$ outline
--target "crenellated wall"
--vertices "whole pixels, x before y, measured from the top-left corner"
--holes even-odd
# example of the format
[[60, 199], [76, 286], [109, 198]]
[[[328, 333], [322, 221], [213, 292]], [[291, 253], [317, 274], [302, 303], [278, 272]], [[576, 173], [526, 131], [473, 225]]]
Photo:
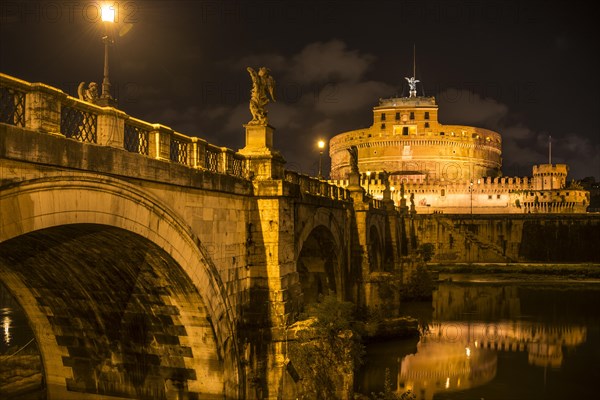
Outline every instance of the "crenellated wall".
[[[401, 203], [403, 189], [405, 199], [409, 203], [412, 195], [416, 212], [422, 214], [444, 213], [457, 214], [517, 214], [540, 213], [585, 213], [590, 201], [590, 193], [579, 186], [566, 184], [566, 165], [541, 165], [534, 167], [534, 177], [486, 177], [473, 180], [423, 180], [421, 176], [396, 174], [389, 176], [392, 198], [397, 206]], [[382, 197], [385, 185], [379, 172], [372, 172], [369, 177], [362, 173], [361, 186], [377, 199]], [[538, 171], [542, 168], [561, 171], [561, 175], [539, 175]], [[330, 182], [343, 187], [348, 185], [348, 180], [331, 180]], [[555, 182], [544, 184], [543, 180]]]

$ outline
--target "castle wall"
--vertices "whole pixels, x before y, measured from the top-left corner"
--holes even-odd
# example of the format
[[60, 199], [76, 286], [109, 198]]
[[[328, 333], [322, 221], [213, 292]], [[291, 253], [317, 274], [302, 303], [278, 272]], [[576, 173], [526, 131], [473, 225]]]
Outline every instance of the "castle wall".
[[[455, 181], [442, 181], [424, 182], [417, 176], [394, 175], [389, 177], [392, 197], [396, 205], [400, 205], [402, 196], [401, 191], [404, 183], [404, 197], [409, 205], [412, 195], [417, 214], [447, 213], [452, 214], [513, 214], [536, 213], [584, 213], [589, 203], [589, 192], [578, 188], [568, 188], [563, 185], [560, 189], [555, 185], [553, 190], [539, 190], [536, 178], [519, 177], [485, 178], [474, 180], [472, 184], [469, 180]], [[381, 198], [385, 185], [381, 179], [371, 177], [370, 179], [361, 179], [361, 186], [375, 198]], [[348, 185], [347, 180], [336, 180], [332, 182], [344, 187]]]
[[545, 215], [539, 214], [511, 215], [418, 215], [414, 216], [418, 244], [431, 243], [436, 247], [432, 262], [452, 263], [523, 262], [600, 262], [600, 254], [596, 250], [597, 243], [600, 243], [600, 215], [596, 214]]

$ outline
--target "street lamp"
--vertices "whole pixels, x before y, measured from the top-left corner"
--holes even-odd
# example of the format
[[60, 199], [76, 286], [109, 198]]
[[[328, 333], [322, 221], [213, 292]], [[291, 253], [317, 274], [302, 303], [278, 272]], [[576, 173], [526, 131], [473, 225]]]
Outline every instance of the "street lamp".
[[472, 197], [473, 189], [473, 180], [472, 182], [471, 180], [469, 189], [470, 195], [470, 211], [471, 217], [472, 219], [473, 209], [473, 195]]
[[104, 22], [105, 34], [102, 38], [105, 47], [104, 64], [104, 75], [102, 85], [102, 92], [100, 98], [99, 104], [104, 106], [115, 105], [115, 101], [112, 97], [110, 93], [109, 68], [109, 46], [115, 42], [109, 37], [109, 24], [114, 23], [115, 21], [115, 11], [114, 4], [112, 5], [105, 4], [101, 6], [101, 20]]
[[369, 189], [370, 185], [370, 181], [371, 171], [367, 171], [366, 173], [367, 179], [367, 194], [371, 195], [370, 194], [370, 190]]
[[318, 177], [319, 179], [323, 179], [322, 172], [322, 158], [323, 150], [325, 146], [325, 142], [324, 140], [320, 140], [318, 141], [319, 155], [319, 164]]

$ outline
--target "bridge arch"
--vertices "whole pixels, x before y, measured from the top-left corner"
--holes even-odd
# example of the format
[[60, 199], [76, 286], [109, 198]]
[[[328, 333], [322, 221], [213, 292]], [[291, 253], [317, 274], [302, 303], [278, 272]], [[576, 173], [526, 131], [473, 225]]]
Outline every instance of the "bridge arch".
[[[192, 350], [214, 352], [223, 371], [223, 384], [222, 393], [228, 398], [240, 397], [244, 380], [241, 375], [240, 358], [234, 332], [234, 320], [219, 273], [199, 240], [177, 214], [155, 197], [128, 183], [117, 179], [74, 173], [69, 178], [59, 177], [38, 179], [5, 186], [0, 193], [0, 243], [0, 250], [5, 242], [49, 229], [68, 226], [107, 226], [128, 232], [123, 238], [141, 237], [153, 244], [172, 260], [171, 264], [179, 266], [184, 274], [202, 297], [203, 308], [210, 324], [215, 345], [211, 350], [201, 343], [195, 343], [190, 346]], [[54, 329], [49, 324], [39, 325], [35, 334], [42, 351], [44, 362], [53, 368], [45, 367], [47, 383], [65, 382], [63, 364], [48, 352], [49, 359], [44, 356], [44, 345], [51, 345], [46, 334]], [[4, 274], [3, 278], [9, 287], [20, 284], [13, 274], [8, 277]], [[27, 315], [37, 322], [45, 320], [39, 315]], [[24, 300], [34, 301], [33, 297], [24, 290]], [[63, 398], [64, 393], [54, 397]]]
[[384, 261], [382, 236], [380, 234], [378, 229], [375, 225], [371, 225], [369, 229], [368, 236], [368, 254], [369, 266], [370, 272], [374, 272], [383, 271], [383, 261]]
[[295, 250], [295, 258], [301, 286], [304, 298], [304, 305], [318, 300], [319, 295], [334, 294], [340, 299], [345, 298], [345, 281], [346, 275], [344, 259], [345, 250], [343, 239], [344, 235], [338, 220], [332, 211], [319, 208], [306, 222], [297, 236]]

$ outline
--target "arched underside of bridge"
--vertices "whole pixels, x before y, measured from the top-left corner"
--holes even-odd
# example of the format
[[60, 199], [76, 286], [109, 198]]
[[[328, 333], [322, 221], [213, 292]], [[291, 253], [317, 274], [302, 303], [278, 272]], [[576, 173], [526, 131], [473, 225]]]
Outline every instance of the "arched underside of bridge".
[[383, 259], [382, 242], [376, 226], [372, 225], [369, 230], [368, 245], [368, 252], [369, 264], [370, 272], [374, 272], [383, 270]]
[[320, 225], [313, 229], [310, 234], [303, 243], [297, 262], [297, 267], [305, 305], [318, 301], [322, 296], [334, 294], [341, 294], [342, 290], [341, 284], [342, 280], [340, 267], [340, 250], [334, 239], [331, 231], [324, 226]]
[[40, 350], [49, 399], [124, 398], [164, 399], [177, 398], [238, 398], [240, 393], [239, 358], [234, 339], [232, 318], [228, 313], [222, 282], [199, 242], [168, 208], [133, 186], [114, 178], [83, 178], [79, 181], [50, 178], [22, 183], [2, 190], [0, 196], [0, 279], [21, 305], [30, 322]]

